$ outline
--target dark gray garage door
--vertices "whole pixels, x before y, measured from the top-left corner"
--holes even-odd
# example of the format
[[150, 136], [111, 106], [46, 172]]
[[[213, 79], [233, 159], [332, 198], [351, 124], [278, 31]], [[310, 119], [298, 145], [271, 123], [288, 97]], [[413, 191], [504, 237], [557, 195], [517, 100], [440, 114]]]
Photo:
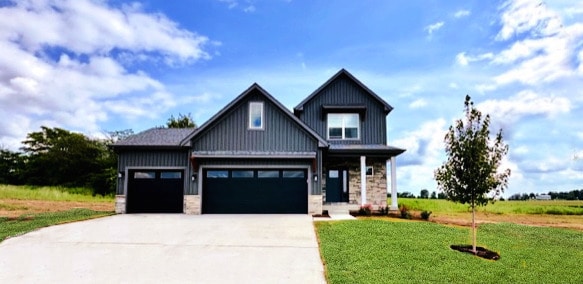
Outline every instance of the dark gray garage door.
[[307, 171], [302, 169], [209, 169], [203, 171], [203, 176], [202, 209], [203, 213], [236, 213], [259, 214], [272, 213], [276, 214], [287, 213], [307, 213]]
[[127, 206], [126, 211], [129, 213], [183, 213], [183, 198], [184, 174], [182, 170], [153, 170], [147, 169], [145, 170], [129, 170], [127, 200]]

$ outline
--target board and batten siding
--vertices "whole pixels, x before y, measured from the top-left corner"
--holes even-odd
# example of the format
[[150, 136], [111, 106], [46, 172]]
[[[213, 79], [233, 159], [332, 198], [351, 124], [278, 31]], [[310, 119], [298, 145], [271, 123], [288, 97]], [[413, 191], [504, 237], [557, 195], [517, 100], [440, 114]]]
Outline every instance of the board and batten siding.
[[[141, 150], [123, 151], [118, 154], [118, 171], [126, 173], [126, 168], [162, 168], [166, 167], [185, 168], [184, 185], [186, 195], [195, 190], [190, 187], [191, 181], [190, 177], [192, 174], [192, 170], [189, 161], [189, 151], [185, 149], [186, 150]], [[124, 179], [118, 179], [116, 194], [124, 194]]]
[[387, 143], [386, 124], [386, 115], [384, 111], [384, 106], [371, 96], [356, 83], [345, 75], [342, 75], [332, 82], [325, 88], [323, 89], [310, 100], [304, 104], [303, 109], [299, 116], [300, 119], [325, 139], [327, 139], [327, 125], [326, 116], [322, 110], [322, 105], [338, 105], [336, 106], [362, 105], [366, 106], [366, 113], [364, 118], [360, 122], [360, 140], [327, 140], [331, 143], [336, 144], [381, 144], [385, 145]]
[[[313, 152], [317, 151], [318, 141], [303, 129], [289, 117], [282, 113], [280, 109], [264, 97], [259, 91], [255, 90], [253, 94], [251, 94], [232, 108], [229, 112], [209, 126], [205, 131], [193, 139], [193, 151], [251, 151], [274, 152]], [[248, 116], [249, 102], [264, 102], [264, 130], [250, 130], [248, 127]]]

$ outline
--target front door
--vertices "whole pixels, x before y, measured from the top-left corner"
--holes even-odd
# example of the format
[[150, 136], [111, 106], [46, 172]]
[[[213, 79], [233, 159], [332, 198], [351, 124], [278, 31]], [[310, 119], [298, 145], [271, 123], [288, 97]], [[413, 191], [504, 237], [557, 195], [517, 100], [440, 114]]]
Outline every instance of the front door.
[[329, 169], [327, 173], [326, 182], [326, 202], [348, 202], [348, 169]]

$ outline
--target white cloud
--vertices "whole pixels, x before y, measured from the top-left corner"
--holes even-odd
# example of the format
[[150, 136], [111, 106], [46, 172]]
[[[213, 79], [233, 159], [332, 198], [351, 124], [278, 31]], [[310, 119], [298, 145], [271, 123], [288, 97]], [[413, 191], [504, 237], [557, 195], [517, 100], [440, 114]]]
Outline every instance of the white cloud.
[[526, 33], [534, 37], [541, 37], [550, 36], [558, 32], [562, 25], [558, 14], [548, 8], [545, 4], [538, 1], [524, 0], [514, 0], [505, 2], [501, 7], [503, 11], [501, 15], [501, 20], [502, 28], [496, 37], [497, 40], [507, 40], [513, 37]]
[[486, 53], [474, 56], [469, 56], [464, 52], [462, 52], [457, 54], [455, 59], [457, 64], [461, 65], [462, 66], [466, 66], [470, 63], [472, 62], [476, 62], [491, 59], [495, 56], [491, 53]]
[[457, 11], [456, 11], [454, 15], [455, 18], [460, 18], [469, 16], [471, 13], [471, 11], [462, 9]]
[[444, 26], [444, 22], [442, 21], [429, 25], [425, 27], [425, 29], [428, 33], [429, 37], [430, 36], [436, 31], [440, 29]]
[[11, 120], [0, 123], [0, 143], [11, 149], [17, 149], [27, 133], [38, 130], [41, 125], [66, 128], [87, 133], [101, 132], [98, 125], [116, 115], [123, 117], [152, 117], [175, 105], [174, 96], [165, 90], [165, 85], [141, 71], [128, 69], [124, 64], [128, 64], [127, 58], [140, 58], [170, 64], [186, 64], [211, 57], [204, 49], [208, 39], [181, 28], [163, 15], [146, 13], [136, 4], [114, 7], [103, 1], [89, 1], [85, 0], [65, 1], [38, 0], [34, 1], [21, 1], [0, 8], [0, 90], [0, 116]]
[[424, 98], [419, 98], [409, 104], [409, 108], [416, 109], [426, 107], [428, 103], [427, 100], [423, 99]]
[[506, 124], [515, 122], [525, 116], [532, 115], [542, 115], [547, 117], [551, 117], [563, 113], [568, 113], [571, 109], [571, 102], [568, 98], [552, 96], [543, 96], [528, 90], [519, 92], [519, 93], [507, 99], [491, 100], [487, 100], [476, 105], [476, 107], [481, 111], [490, 114], [494, 120], [495, 119]]

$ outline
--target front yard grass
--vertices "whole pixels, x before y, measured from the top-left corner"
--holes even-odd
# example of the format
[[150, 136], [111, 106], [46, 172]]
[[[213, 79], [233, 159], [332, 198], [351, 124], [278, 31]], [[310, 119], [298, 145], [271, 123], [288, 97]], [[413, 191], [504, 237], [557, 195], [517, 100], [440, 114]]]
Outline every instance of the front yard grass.
[[448, 247], [453, 244], [471, 244], [470, 228], [448, 226], [427, 222], [396, 222], [372, 219], [363, 219], [355, 221], [315, 222], [316, 229], [320, 243], [320, 249], [329, 283], [583, 283], [583, 232], [563, 229], [527, 226], [508, 223], [490, 224], [481, 224], [478, 230], [478, 245], [500, 253], [501, 259], [497, 261], [490, 261], [452, 250]]
[[24, 214], [18, 217], [0, 217], [0, 242], [7, 238], [19, 235], [44, 227], [65, 223], [89, 219], [106, 216], [114, 214], [113, 212], [101, 211], [95, 211], [87, 209], [79, 208], [65, 211], [33, 214]]

